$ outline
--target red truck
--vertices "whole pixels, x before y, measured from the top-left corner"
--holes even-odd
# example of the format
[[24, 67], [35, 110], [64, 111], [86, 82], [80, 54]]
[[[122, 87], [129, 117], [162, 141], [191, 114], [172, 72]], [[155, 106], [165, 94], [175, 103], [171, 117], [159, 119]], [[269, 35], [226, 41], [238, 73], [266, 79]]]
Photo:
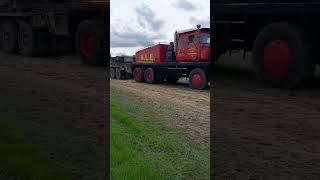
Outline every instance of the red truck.
[[184, 77], [189, 78], [189, 84], [192, 89], [204, 89], [208, 87], [208, 76], [210, 68], [210, 28], [202, 28], [199, 24], [197, 28], [176, 32], [174, 41], [169, 44], [162, 44], [160, 43], [143, 49], [136, 52], [135, 61], [132, 66], [133, 77], [135, 81], [139, 82], [154, 83], [159, 83], [163, 81], [171, 83], [176, 83], [178, 79]]

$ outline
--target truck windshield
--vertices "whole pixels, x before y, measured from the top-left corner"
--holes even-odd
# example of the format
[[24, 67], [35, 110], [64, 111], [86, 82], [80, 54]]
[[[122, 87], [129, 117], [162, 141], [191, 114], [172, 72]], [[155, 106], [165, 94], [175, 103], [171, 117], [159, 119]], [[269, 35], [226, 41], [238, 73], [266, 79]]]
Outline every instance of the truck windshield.
[[203, 44], [210, 44], [210, 34], [208, 33], [201, 33], [200, 36], [200, 43]]

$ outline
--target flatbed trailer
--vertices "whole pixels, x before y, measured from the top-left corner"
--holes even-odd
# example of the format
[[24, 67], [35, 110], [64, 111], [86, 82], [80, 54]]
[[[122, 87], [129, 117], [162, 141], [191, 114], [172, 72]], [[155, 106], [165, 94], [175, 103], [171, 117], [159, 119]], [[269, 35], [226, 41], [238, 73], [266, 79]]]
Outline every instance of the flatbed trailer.
[[109, 0], [93, 1], [77, 0], [33, 0], [29, 1], [3, 0], [0, 3], [0, 48], [7, 53], [18, 53], [27, 56], [43, 56], [59, 52], [72, 51], [76, 50], [80, 57], [83, 63], [97, 65], [101, 65], [106, 63], [107, 55], [107, 38], [109, 26], [107, 21], [109, 10]]
[[254, 0], [248, 1], [238, 1], [234, 0], [226, 1], [215, 1], [211, 4], [213, 13], [213, 41], [215, 45], [212, 50], [212, 57], [214, 62], [218, 61], [221, 55], [227, 53], [231, 54], [235, 50], [239, 50], [243, 52], [243, 57], [246, 57], [246, 52], [251, 52], [251, 61], [255, 71], [258, 82], [262, 85], [268, 87], [293, 88], [300, 86], [308, 82], [313, 78], [315, 66], [319, 64], [319, 54], [317, 51], [320, 38], [319, 32], [320, 28], [318, 21], [320, 17], [320, 0], [308, 1], [277, 0], [261, 1]]
[[133, 77], [132, 74], [132, 66], [133, 66], [132, 62], [120, 62], [116, 63], [110, 63], [110, 77], [113, 79], [131, 79]]

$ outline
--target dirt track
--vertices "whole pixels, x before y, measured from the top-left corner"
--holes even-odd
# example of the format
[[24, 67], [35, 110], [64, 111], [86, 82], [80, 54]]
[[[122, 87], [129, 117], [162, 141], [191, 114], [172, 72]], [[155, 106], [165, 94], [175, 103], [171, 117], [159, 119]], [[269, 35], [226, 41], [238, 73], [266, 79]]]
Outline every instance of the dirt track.
[[199, 91], [190, 89], [188, 85], [183, 80], [178, 84], [173, 85], [165, 84], [153, 84], [137, 83], [132, 80], [111, 80], [111, 92], [118, 92], [126, 94], [129, 98], [143, 106], [148, 106], [156, 113], [166, 119], [169, 126], [176, 128], [182, 132], [183, 132], [195, 142], [199, 143], [208, 144], [210, 137], [210, 94], [209, 90]]
[[0, 78], [1, 82], [0, 91], [0, 114], [5, 117], [1, 121], [12, 125], [25, 139], [26, 143], [31, 144], [37, 152], [62, 167], [70, 174], [74, 175], [76, 179], [103, 179], [105, 174], [106, 154], [106, 123], [105, 119], [106, 115], [106, 88], [107, 82], [103, 68], [87, 66], [81, 64], [78, 57], [70, 56], [43, 58], [32, 58], [0, 53]]
[[291, 91], [287, 90], [265, 89], [260, 88], [256, 85], [253, 72], [242, 68], [231, 68], [231, 66], [226, 67], [219, 67], [215, 75], [216, 79], [215, 87], [212, 91], [212, 98], [211, 102], [212, 108], [213, 131], [212, 135], [213, 161], [213, 175], [215, 179], [319, 179], [320, 175], [320, 144], [319, 140], [320, 136], [320, 80], [314, 80], [314, 86], [303, 89]]

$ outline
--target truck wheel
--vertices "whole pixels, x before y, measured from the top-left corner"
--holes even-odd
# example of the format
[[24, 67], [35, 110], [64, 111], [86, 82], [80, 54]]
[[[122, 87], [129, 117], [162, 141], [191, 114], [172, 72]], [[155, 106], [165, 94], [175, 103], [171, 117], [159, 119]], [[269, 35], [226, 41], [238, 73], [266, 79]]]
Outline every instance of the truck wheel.
[[264, 28], [259, 34], [254, 42], [252, 54], [252, 61], [256, 74], [258, 80], [262, 85], [271, 87], [290, 88], [294, 88], [306, 80], [311, 78], [313, 74], [315, 66], [314, 60], [312, 59], [307, 37], [297, 25], [286, 23], [274, 23]]
[[18, 48], [18, 24], [14, 21], [4, 21], [6, 22], [2, 23], [0, 30], [1, 35], [0, 40], [1, 45], [0, 45], [5, 52], [12, 53], [16, 52]]
[[49, 49], [48, 45], [49, 43], [49, 39], [48, 35], [45, 31], [35, 30], [29, 23], [22, 21], [20, 22], [19, 22], [18, 43], [19, 47], [19, 51], [22, 55], [29, 56], [40, 56], [45, 55], [47, 54]]
[[155, 83], [155, 76], [154, 69], [150, 68], [147, 68], [144, 73], [144, 78], [147, 84], [148, 83], [150, 84]]
[[110, 71], [110, 77], [113, 79], [117, 78], [116, 77], [115, 69], [113, 68], [111, 68]]
[[144, 73], [142, 68], [135, 68], [133, 72], [134, 80], [137, 82], [144, 82]]
[[85, 20], [79, 24], [76, 35], [76, 41], [77, 51], [78, 53], [81, 57], [83, 64], [102, 65], [106, 60], [106, 37], [106, 27], [104, 27], [103, 23], [98, 21], [89, 20]]
[[201, 90], [207, 88], [208, 84], [208, 81], [207, 76], [204, 70], [200, 68], [195, 68], [197, 69], [192, 70], [189, 76], [189, 86], [193, 89], [197, 89]]
[[116, 74], [116, 79], [121, 79], [121, 73], [120, 68], [116, 68], [116, 72], [115, 70]]

